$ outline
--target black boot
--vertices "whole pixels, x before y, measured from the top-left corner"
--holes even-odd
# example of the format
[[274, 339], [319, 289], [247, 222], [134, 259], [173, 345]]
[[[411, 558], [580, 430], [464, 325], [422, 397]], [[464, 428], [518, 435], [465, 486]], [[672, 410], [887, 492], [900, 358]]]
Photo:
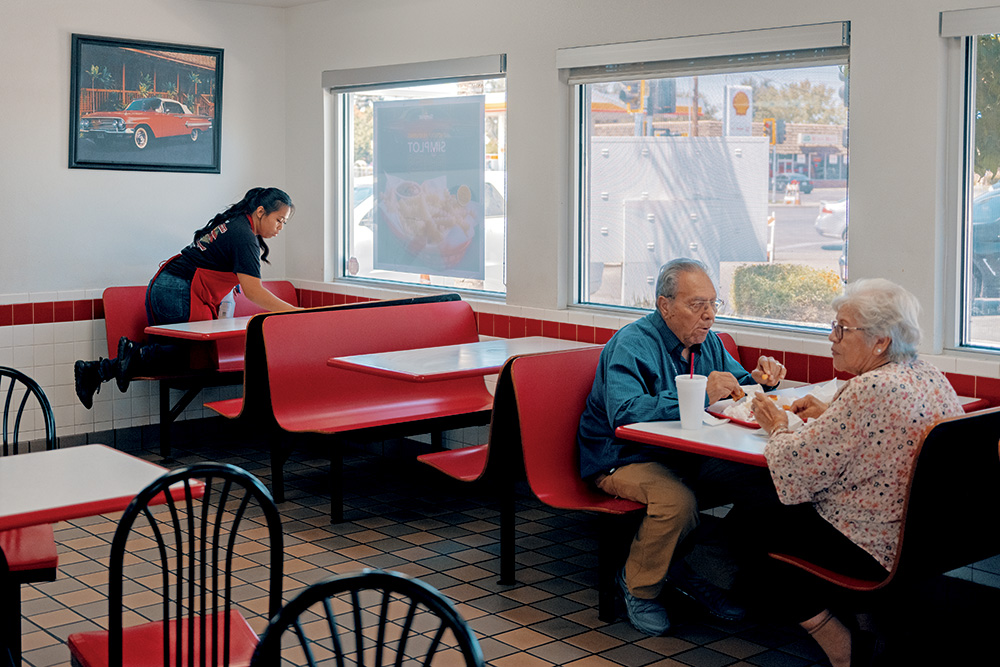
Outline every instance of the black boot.
[[77, 395], [86, 409], [92, 409], [93, 396], [100, 391], [100, 387], [102, 383], [111, 379], [116, 376], [117, 363], [101, 357], [98, 361], [86, 361], [80, 360], [76, 361], [74, 367], [75, 389]]
[[117, 350], [117, 372], [115, 376], [117, 385], [119, 389], [123, 393], [127, 391], [130, 381], [139, 374], [141, 364], [140, 363], [141, 347], [124, 336], [119, 339]]

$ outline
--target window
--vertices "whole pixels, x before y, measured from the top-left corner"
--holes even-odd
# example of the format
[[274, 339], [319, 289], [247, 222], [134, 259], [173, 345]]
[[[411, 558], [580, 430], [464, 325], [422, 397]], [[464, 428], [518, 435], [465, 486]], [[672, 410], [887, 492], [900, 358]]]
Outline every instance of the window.
[[841, 290], [847, 274], [848, 78], [848, 26], [841, 23], [562, 50], [558, 60], [570, 83], [576, 86], [579, 114], [579, 303], [651, 309], [658, 268], [668, 260], [685, 255], [705, 262], [725, 303], [719, 316], [762, 323], [814, 327], [828, 327], [830, 302]]
[[337, 170], [331, 177], [332, 192], [340, 192], [339, 277], [505, 293], [504, 277], [506, 165], [506, 92], [503, 56], [324, 73], [324, 86], [338, 99]]
[[954, 96], [963, 101], [961, 113], [963, 138], [955, 143], [966, 147], [959, 159], [961, 180], [955, 191], [960, 202], [961, 230], [957, 266], [959, 302], [958, 342], [960, 346], [1000, 349], [1000, 215], [1000, 33], [1000, 9], [988, 9], [942, 12], [941, 36], [955, 38], [963, 63], [962, 95]]

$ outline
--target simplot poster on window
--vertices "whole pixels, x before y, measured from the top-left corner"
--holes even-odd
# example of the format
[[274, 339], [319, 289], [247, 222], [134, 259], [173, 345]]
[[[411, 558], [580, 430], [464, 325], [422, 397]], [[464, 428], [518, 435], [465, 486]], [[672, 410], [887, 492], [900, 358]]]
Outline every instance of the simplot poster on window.
[[374, 268], [422, 274], [478, 279], [484, 279], [485, 236], [484, 231], [485, 95], [413, 100], [379, 101], [374, 105], [374, 125], [375, 221]]

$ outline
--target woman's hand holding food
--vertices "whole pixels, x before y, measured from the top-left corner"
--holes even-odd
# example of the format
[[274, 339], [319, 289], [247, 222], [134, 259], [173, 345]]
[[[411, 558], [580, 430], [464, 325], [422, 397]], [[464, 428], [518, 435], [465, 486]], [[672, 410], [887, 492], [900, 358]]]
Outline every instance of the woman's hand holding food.
[[827, 408], [828, 404], [821, 401], [811, 394], [807, 395], [795, 401], [791, 404], [791, 411], [801, 418], [804, 421], [811, 418], [819, 417]]
[[758, 361], [758, 365], [756, 369], [751, 372], [751, 377], [759, 384], [771, 387], [776, 386], [786, 376], [786, 369], [782, 364], [772, 357], [766, 356], [761, 356]]
[[752, 403], [752, 408], [755, 419], [762, 429], [771, 434], [777, 430], [788, 429], [788, 419], [784, 409], [762, 392], [758, 392], [753, 396]]
[[738, 381], [731, 373], [723, 371], [713, 371], [707, 376], [706, 388], [709, 404], [729, 397], [736, 393], [742, 394]]

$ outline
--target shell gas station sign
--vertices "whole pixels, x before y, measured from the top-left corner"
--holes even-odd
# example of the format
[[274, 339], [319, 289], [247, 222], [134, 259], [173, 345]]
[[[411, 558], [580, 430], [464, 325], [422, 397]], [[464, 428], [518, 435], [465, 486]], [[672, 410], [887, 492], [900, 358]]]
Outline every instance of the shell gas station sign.
[[729, 136], [752, 136], [752, 129], [753, 105], [752, 100], [752, 88], [748, 86], [731, 86], [726, 86], [726, 98], [724, 118], [724, 135]]

